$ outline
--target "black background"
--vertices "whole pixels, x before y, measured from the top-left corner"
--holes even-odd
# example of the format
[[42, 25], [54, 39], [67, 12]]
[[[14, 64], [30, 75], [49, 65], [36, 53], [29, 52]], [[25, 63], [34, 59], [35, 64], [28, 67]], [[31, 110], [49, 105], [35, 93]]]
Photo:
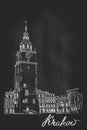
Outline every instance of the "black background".
[[[44, 1], [24, 1], [16, 2], [10, 1], [8, 2], [1, 2], [0, 7], [0, 51], [1, 55], [0, 62], [0, 71], [1, 77], [0, 84], [1, 82], [0, 88], [1, 88], [0, 92], [1, 98], [0, 97], [1, 103], [1, 108], [0, 112], [2, 116], [1, 117], [1, 121], [9, 127], [19, 127], [23, 126], [25, 130], [27, 128], [30, 122], [32, 128], [34, 128], [34, 123], [37, 128], [39, 128], [41, 123], [44, 118], [38, 117], [25, 117], [21, 116], [19, 117], [3, 116], [3, 106], [4, 92], [9, 90], [9, 89], [14, 87], [14, 65], [16, 60], [15, 55], [22, 37], [22, 33], [24, 32], [24, 21], [27, 20], [28, 22], [28, 29], [30, 36], [31, 41], [36, 48], [38, 52], [38, 60], [39, 64], [38, 71], [39, 75], [38, 84], [40, 89], [47, 90], [53, 92], [57, 95], [63, 93], [68, 89], [79, 87], [81, 92], [84, 96], [84, 107], [82, 112], [78, 117], [83, 121], [78, 126], [78, 128], [86, 128], [86, 100], [87, 87], [86, 78], [86, 60], [87, 50], [86, 46], [87, 42], [86, 37], [86, 23], [87, 25], [86, 18], [86, 3], [74, 2]], [[66, 68], [64, 68], [65, 66], [66, 64]]]

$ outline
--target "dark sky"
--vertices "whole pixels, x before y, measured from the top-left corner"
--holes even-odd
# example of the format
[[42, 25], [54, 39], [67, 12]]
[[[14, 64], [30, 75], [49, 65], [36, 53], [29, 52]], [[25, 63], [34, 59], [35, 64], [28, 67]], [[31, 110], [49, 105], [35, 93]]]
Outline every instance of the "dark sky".
[[1, 21], [0, 19], [1, 25], [0, 29], [1, 33], [1, 48], [0, 46], [1, 52], [1, 58], [2, 60], [1, 65], [2, 81], [1, 79], [2, 85], [2, 90], [4, 91], [14, 87], [14, 73], [15, 55], [21, 40], [23, 31], [24, 31], [24, 21], [27, 20], [28, 22], [28, 30], [30, 34], [30, 38], [33, 45], [37, 48], [38, 54], [38, 63], [39, 61], [38, 72], [39, 76], [38, 83], [38, 88], [59, 94], [64, 92], [68, 89], [79, 87], [83, 90], [85, 89], [84, 84], [85, 86], [85, 74], [86, 66], [85, 68], [86, 54], [86, 43], [85, 39], [86, 35], [85, 31], [86, 23], [85, 18], [86, 10], [84, 6], [80, 3], [58, 3], [29, 1], [27, 2], [29, 3], [25, 2], [2, 3], [1, 14]]

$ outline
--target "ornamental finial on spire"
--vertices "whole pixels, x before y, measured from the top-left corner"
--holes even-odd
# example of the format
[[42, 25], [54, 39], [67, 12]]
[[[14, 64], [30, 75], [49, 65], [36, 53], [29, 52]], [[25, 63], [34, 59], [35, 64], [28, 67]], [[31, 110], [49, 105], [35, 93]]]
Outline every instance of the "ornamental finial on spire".
[[25, 32], [27, 32], [27, 21], [25, 21]]
[[28, 30], [27, 25], [27, 21], [25, 21], [25, 32], [23, 34], [23, 40], [26, 40], [24, 39], [29, 40], [29, 33], [26, 31]]

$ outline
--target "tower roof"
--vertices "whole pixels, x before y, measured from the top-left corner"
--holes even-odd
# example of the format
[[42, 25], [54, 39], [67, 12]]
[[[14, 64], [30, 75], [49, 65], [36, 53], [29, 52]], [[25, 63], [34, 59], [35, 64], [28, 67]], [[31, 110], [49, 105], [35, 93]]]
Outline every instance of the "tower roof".
[[21, 51], [28, 50], [32, 50], [32, 43], [30, 41], [29, 34], [27, 30], [28, 30], [27, 23], [27, 21], [25, 21], [24, 33], [23, 34], [22, 40], [20, 44], [20, 49]]

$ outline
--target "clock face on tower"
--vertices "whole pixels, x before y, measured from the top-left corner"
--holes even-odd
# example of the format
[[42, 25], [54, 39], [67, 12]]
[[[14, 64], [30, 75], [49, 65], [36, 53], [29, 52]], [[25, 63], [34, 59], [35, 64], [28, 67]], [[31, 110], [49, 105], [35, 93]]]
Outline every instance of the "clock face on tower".
[[25, 62], [30, 61], [31, 62], [35, 62], [35, 54], [31, 52], [20, 52], [20, 61], [27, 61]]
[[29, 52], [26, 53], [26, 58], [29, 59], [31, 58], [31, 53]]

